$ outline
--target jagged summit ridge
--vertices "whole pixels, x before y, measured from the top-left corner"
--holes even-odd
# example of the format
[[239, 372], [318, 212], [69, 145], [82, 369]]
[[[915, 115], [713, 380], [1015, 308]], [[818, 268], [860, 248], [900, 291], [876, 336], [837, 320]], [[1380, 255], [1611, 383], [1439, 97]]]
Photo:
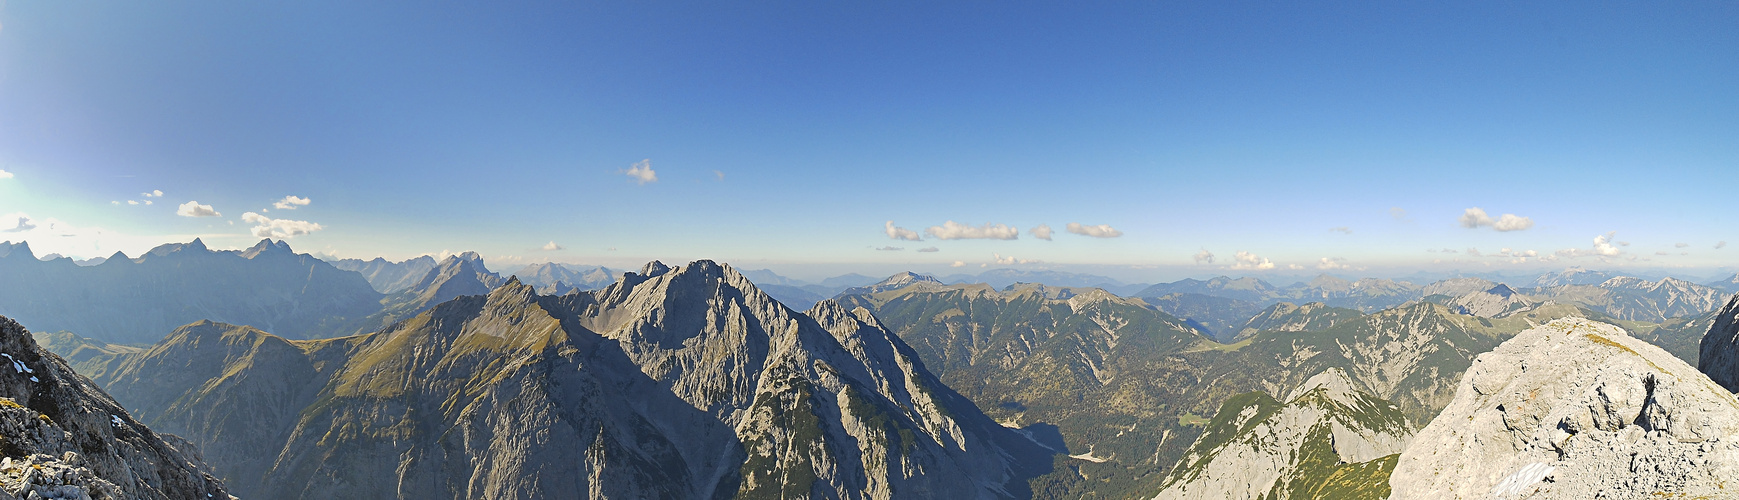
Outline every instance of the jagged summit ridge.
[[1698, 368], [1715, 382], [1731, 392], [1739, 392], [1739, 293], [1731, 298], [1715, 317], [1715, 321], [1701, 341]]
[[1739, 466], [1739, 400], [1705, 376], [1659, 348], [1633, 338], [1616, 326], [1580, 318], [1565, 318], [1524, 331], [1492, 351], [1478, 356], [1461, 380], [1451, 403], [1417, 435], [1414, 442], [1402, 455], [1390, 482], [1396, 498], [1649, 498], [1658, 493], [1687, 497], [1723, 497]]

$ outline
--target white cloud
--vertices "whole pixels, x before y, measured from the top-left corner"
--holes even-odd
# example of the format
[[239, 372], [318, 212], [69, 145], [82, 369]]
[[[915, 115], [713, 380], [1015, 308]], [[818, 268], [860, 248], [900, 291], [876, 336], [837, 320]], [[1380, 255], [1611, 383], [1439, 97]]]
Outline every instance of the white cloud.
[[1239, 251], [1234, 254], [1235, 263], [1229, 268], [1240, 270], [1263, 270], [1272, 269], [1276, 266], [1269, 259], [1263, 258], [1246, 251]]
[[1320, 259], [1319, 263], [1315, 266], [1318, 270], [1343, 270], [1352, 269], [1352, 267], [1346, 264], [1344, 258], [1336, 257], [1333, 258], [1325, 257]]
[[145, 200], [144, 199], [143, 204], [148, 205], [152, 205], [154, 201], [150, 200]]
[[876, 250], [881, 251], [902, 251], [904, 247], [884, 246], [885, 247], [876, 248]]
[[247, 212], [242, 216], [242, 220], [255, 226], [250, 231], [255, 237], [286, 239], [301, 235], [306, 235], [324, 228], [319, 224], [310, 222], [285, 219], [272, 219], [253, 212]]
[[220, 212], [215, 211], [211, 205], [202, 205], [195, 201], [190, 201], [179, 206], [177, 211], [177, 215], [187, 217], [214, 217], [221, 216]]
[[1481, 208], [1475, 207], [1466, 209], [1463, 215], [1459, 218], [1459, 222], [1462, 227], [1472, 229], [1480, 227], [1489, 226], [1498, 231], [1503, 232], [1525, 230], [1531, 228], [1534, 224], [1531, 218], [1519, 216], [1512, 214], [1505, 214], [1494, 220]]
[[10, 179], [14, 177], [14, 174], [6, 170], [0, 169], [0, 179]]
[[916, 252], [923, 253], [932, 253], [940, 251], [937, 247], [932, 246], [918, 249], [917, 248]]
[[129, 205], [137, 205], [141, 204], [138, 201], [134, 200], [128, 200], [127, 203]]
[[1586, 257], [1597, 257], [1606, 258], [1619, 256], [1622, 252], [1613, 242], [1616, 231], [1594, 237], [1592, 250], [1574, 249], [1565, 249], [1554, 252], [1554, 256], [1571, 258]]
[[964, 239], [990, 239], [1011, 240], [1018, 239], [1018, 228], [1002, 224], [987, 223], [979, 228], [949, 220], [941, 226], [934, 226], [927, 228], [925, 232], [930, 235], [943, 240]]
[[1070, 233], [1099, 238], [1115, 238], [1123, 235], [1122, 232], [1104, 224], [1089, 226], [1078, 223], [1070, 222], [1066, 228]]
[[994, 263], [998, 265], [1006, 265], [1029, 264], [1039, 263], [1041, 261], [1024, 259], [1018, 259], [1014, 257], [1004, 257], [997, 253], [993, 253], [994, 259]]
[[37, 227], [26, 214], [18, 214], [16, 218], [17, 222], [15, 227], [3, 230], [0, 230], [0, 232], [22, 232], [31, 230]]
[[658, 179], [655, 171], [651, 168], [649, 159], [644, 159], [634, 164], [628, 169], [619, 171], [622, 173], [635, 179], [637, 183], [642, 185], [651, 182], [656, 182]]
[[950, 266], [955, 268], [964, 267], [967, 265], [962, 261], [957, 260], [953, 262]]
[[1053, 232], [1052, 228], [1045, 224], [1040, 224], [1029, 231], [1034, 237], [1042, 240], [1051, 241]]
[[1305, 269], [1305, 267], [1301, 265], [1297, 264], [1290, 264], [1286, 267], [1290, 270], [1301, 270]]
[[1685, 248], [1690, 246], [1690, 244], [1681, 242], [1674, 244], [1675, 248]]
[[283, 210], [293, 210], [300, 206], [306, 206], [311, 203], [311, 199], [290, 195], [274, 203], [274, 207]]
[[915, 241], [922, 241], [921, 237], [915, 231], [895, 226], [893, 221], [890, 220], [885, 223], [886, 234], [892, 239]]
[[149, 192], [141, 193], [141, 196], [146, 198], [155, 197], [161, 197], [164, 193], [160, 190], [153, 190]]
[[1329, 229], [1330, 232], [1339, 232], [1348, 235], [1352, 234], [1353, 232], [1350, 227], [1344, 226], [1340, 226]]
[[566, 248], [556, 243], [552, 240], [547, 243], [538, 249], [544, 251], [557, 251], [564, 250]]
[[1212, 264], [1215, 258], [1214, 254], [1204, 248], [1203, 250], [1193, 255], [1192, 258], [1196, 264]]

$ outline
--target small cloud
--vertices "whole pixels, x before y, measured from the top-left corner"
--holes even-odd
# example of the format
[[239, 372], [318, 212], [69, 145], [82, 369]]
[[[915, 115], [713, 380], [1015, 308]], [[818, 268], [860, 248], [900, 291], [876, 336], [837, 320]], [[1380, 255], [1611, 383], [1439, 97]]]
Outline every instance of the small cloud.
[[152, 205], [154, 201], [150, 200], [144, 200], [143, 203], [145, 205]]
[[1286, 269], [1293, 270], [1302, 270], [1306, 268], [1302, 265], [1294, 264], [1289, 264]]
[[1200, 265], [1203, 264], [1213, 264], [1215, 258], [1214, 254], [1204, 248], [1203, 250], [1193, 255], [1192, 258], [1196, 264]]
[[634, 179], [637, 183], [643, 185], [647, 183], [658, 181], [656, 173], [650, 166], [650, 159], [644, 159], [634, 164], [629, 169], [618, 171]]
[[965, 267], [966, 265], [967, 264], [962, 261], [957, 260], [950, 264], [950, 267], [958, 268], [961, 267]]
[[1519, 216], [1512, 214], [1505, 214], [1494, 220], [1481, 208], [1476, 207], [1466, 209], [1463, 215], [1459, 218], [1459, 222], [1462, 227], [1472, 229], [1488, 226], [1498, 231], [1503, 232], [1525, 230], [1531, 228], [1534, 224], [1531, 218]]
[[1339, 232], [1348, 235], [1352, 234], [1353, 232], [1350, 227], [1344, 226], [1340, 226], [1329, 229], [1330, 232]]
[[1276, 266], [1270, 260], [1256, 255], [1246, 251], [1237, 251], [1234, 256], [1234, 264], [1229, 268], [1239, 270], [1263, 270], [1272, 269]]
[[554, 241], [550, 241], [538, 249], [544, 251], [556, 251], [565, 250], [565, 247], [554, 242]]
[[876, 248], [876, 250], [881, 251], [902, 251], [904, 247], [884, 246], [885, 247]]
[[1030, 264], [1038, 263], [1041, 261], [1024, 259], [1018, 259], [1014, 257], [1004, 257], [997, 253], [993, 253], [994, 259], [994, 263], [998, 265], [1007, 265]]
[[111, 204], [114, 205], [120, 205], [121, 202], [119, 201], [111, 201]]
[[1727, 242], [1725, 241], [1720, 241], [1713, 247], [1716, 249], [1720, 249], [1724, 248], [1727, 244]]
[[980, 227], [975, 227], [950, 220], [939, 226], [928, 227], [925, 232], [930, 235], [943, 240], [964, 239], [988, 239], [1013, 240], [1018, 238], [1018, 229], [1008, 225], [988, 223]]
[[1405, 209], [1398, 207], [1391, 207], [1388, 211], [1392, 218], [1398, 221], [1406, 221], [1408, 213]]
[[0, 179], [10, 179], [14, 177], [14, 174], [6, 170], [0, 169]]
[[1331, 258], [1325, 257], [1320, 259], [1319, 263], [1315, 266], [1318, 270], [1343, 270], [1352, 269], [1351, 266], [1347, 265], [1344, 258], [1338, 257]]
[[923, 253], [932, 253], [940, 251], [937, 247], [931, 246], [933, 247], [928, 247], [917, 249], [916, 252]]
[[187, 217], [214, 217], [221, 216], [220, 212], [215, 211], [211, 205], [202, 205], [195, 201], [190, 201], [179, 206], [177, 211], [177, 215]]
[[293, 210], [301, 206], [306, 206], [312, 203], [310, 199], [290, 195], [274, 203], [274, 207], [283, 210]]
[[1654, 255], [1661, 256], [1665, 256], [1670, 255], [1668, 252], [1664, 251], [1658, 251], [1654, 253], [1656, 254]]
[[129, 205], [137, 205], [141, 204], [138, 201], [134, 200], [128, 200], [127, 203]]
[[1626, 241], [1620, 241], [1616, 243], [1620, 246], [1630, 246], [1630, 242]]
[[16, 225], [12, 228], [0, 230], [0, 232], [22, 232], [31, 230], [37, 227], [28, 216], [20, 214], [17, 218]]
[[716, 180], [722, 182], [725, 178], [725, 174], [721, 171], [717, 170], [712, 170], [716, 177]]
[[1674, 244], [1675, 248], [1686, 248], [1690, 246], [1690, 244], [1682, 242]]
[[1042, 240], [1051, 241], [1053, 232], [1052, 228], [1045, 224], [1040, 224], [1029, 231], [1034, 237]]
[[255, 237], [286, 239], [301, 235], [306, 235], [324, 228], [319, 224], [310, 222], [284, 219], [272, 219], [253, 212], [246, 212], [242, 217], [242, 221], [255, 225], [250, 231]]
[[1615, 231], [1594, 237], [1592, 250], [1572, 249], [1565, 249], [1554, 252], [1554, 256], [1570, 258], [1589, 257], [1617, 257], [1623, 252], [1613, 243]]
[[143, 197], [149, 198], [154, 197], [161, 197], [164, 193], [160, 190], [153, 190], [149, 192], [141, 193], [142, 198]]
[[1478, 257], [1483, 255], [1478, 249], [1473, 247], [1469, 247], [1466, 251], [1467, 255], [1472, 256]]
[[1113, 238], [1123, 236], [1122, 232], [1104, 224], [1089, 226], [1078, 223], [1071, 222], [1066, 226], [1067, 231], [1071, 233], [1098, 238]]
[[889, 220], [885, 224], [886, 233], [891, 239], [915, 241], [922, 241], [920, 236], [915, 231], [895, 226], [893, 221]]

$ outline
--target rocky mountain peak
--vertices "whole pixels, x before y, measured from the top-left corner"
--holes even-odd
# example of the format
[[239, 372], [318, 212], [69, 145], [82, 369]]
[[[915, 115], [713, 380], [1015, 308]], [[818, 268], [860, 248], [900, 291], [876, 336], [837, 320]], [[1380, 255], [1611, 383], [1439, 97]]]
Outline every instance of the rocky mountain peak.
[[1730, 392], [1739, 392], [1739, 295], [1733, 295], [1716, 316], [1714, 323], [1701, 340], [1698, 362], [1698, 369]]
[[27, 259], [36, 259], [29, 246], [27, 241], [21, 241], [17, 243], [7, 242], [0, 242], [0, 258], [9, 258], [15, 255]]
[[1634, 338], [1617, 326], [1580, 318], [1564, 318], [1522, 332], [1491, 351], [1478, 356], [1462, 378], [1450, 404], [1416, 435], [1414, 443], [1403, 452], [1390, 481], [1394, 498], [1645, 498], [1662, 491], [1685, 497], [1721, 497], [1739, 463], [1739, 402], [1732, 394], [1666, 351]]
[[640, 270], [638, 274], [643, 277], [650, 278], [659, 276], [670, 270], [670, 267], [657, 260], [654, 260], [644, 265]]
[[1313, 390], [1322, 389], [1325, 396], [1331, 400], [1340, 401], [1349, 401], [1350, 397], [1360, 392], [1345, 371], [1338, 367], [1333, 367], [1311, 377], [1302, 384], [1291, 391], [1286, 397], [1286, 401], [1292, 401]]
[[1485, 291], [1485, 293], [1496, 295], [1504, 298], [1508, 298], [1517, 293], [1506, 284], [1499, 284]]

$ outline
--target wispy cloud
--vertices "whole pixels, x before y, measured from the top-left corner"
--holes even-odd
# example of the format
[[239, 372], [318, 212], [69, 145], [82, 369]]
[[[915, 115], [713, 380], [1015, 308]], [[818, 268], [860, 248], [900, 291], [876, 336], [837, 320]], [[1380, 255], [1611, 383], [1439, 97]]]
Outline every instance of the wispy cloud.
[[1034, 237], [1042, 240], [1051, 241], [1052, 239], [1053, 230], [1046, 224], [1040, 224], [1029, 231]]
[[1352, 234], [1353, 230], [1346, 226], [1340, 226], [1338, 227], [1330, 228], [1329, 231], [1332, 232], [1339, 232], [1348, 235]]
[[1011, 240], [1017, 239], [1019, 230], [1014, 227], [1002, 224], [988, 223], [982, 226], [976, 227], [949, 220], [940, 226], [933, 226], [926, 229], [926, 233], [936, 238], [945, 240], [962, 239], [988, 239]]
[[246, 212], [242, 217], [243, 221], [254, 225], [250, 231], [255, 237], [285, 239], [307, 234], [324, 229], [321, 225], [313, 222], [283, 219], [272, 219], [253, 212]]
[[876, 250], [881, 251], [901, 251], [905, 249], [903, 247], [885, 246], [883, 247], [876, 248]]
[[1504, 232], [1524, 230], [1531, 228], [1534, 224], [1531, 218], [1509, 214], [1505, 214], [1494, 220], [1480, 207], [1467, 208], [1459, 219], [1461, 227], [1472, 229], [1489, 226], [1497, 231]]
[[1726, 241], [1720, 241], [1713, 247], [1716, 249], [1721, 249], [1728, 245]]
[[311, 203], [311, 199], [290, 195], [274, 203], [274, 207], [283, 210], [293, 210], [301, 206], [306, 206]]
[[921, 248], [917, 249], [916, 252], [923, 253], [932, 253], [940, 251], [937, 247], [931, 246], [933, 247], [929, 247]]
[[213, 206], [200, 204], [196, 201], [190, 201], [179, 206], [177, 211], [177, 215], [187, 217], [217, 217], [222, 215], [211, 207]]
[[721, 181], [725, 180], [725, 173], [719, 170], [713, 170], [717, 181]]
[[656, 172], [650, 166], [650, 159], [644, 159], [630, 166], [630, 168], [620, 171], [620, 172], [634, 179], [639, 184], [643, 185], [647, 183], [655, 182], [658, 180]]
[[1199, 265], [1202, 264], [1213, 264], [1216, 255], [1205, 249], [1193, 255], [1192, 257], [1195, 263]]
[[914, 231], [904, 228], [895, 226], [894, 222], [890, 220], [885, 223], [886, 233], [890, 239], [916, 241], [922, 241], [921, 237]]
[[1390, 216], [1397, 221], [1407, 222], [1408, 211], [1400, 207], [1391, 207], [1388, 211]]
[[1682, 242], [1674, 244], [1675, 248], [1686, 248], [1690, 246], [1690, 244], [1688, 243], [1687, 243]]
[[28, 216], [21, 214], [17, 215], [17, 221], [14, 227], [0, 231], [9, 233], [16, 232], [22, 232], [31, 230], [37, 227]]
[[1122, 232], [1104, 224], [1098, 225], [1085, 225], [1078, 223], [1070, 222], [1066, 228], [1070, 233], [1099, 238], [1113, 238], [1123, 236]]
[[1320, 270], [1346, 270], [1353, 268], [1346, 264], [1344, 258], [1338, 257], [1323, 257], [1315, 267]]
[[1276, 266], [1270, 260], [1246, 251], [1237, 251], [1234, 256], [1234, 264], [1229, 268], [1237, 270], [1263, 270], [1272, 269]]

